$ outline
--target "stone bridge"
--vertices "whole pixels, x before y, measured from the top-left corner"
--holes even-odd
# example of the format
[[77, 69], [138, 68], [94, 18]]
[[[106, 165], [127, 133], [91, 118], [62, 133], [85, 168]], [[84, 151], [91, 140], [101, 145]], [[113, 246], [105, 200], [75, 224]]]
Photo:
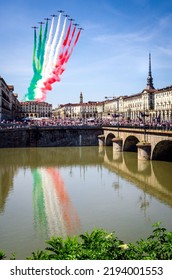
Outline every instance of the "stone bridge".
[[107, 127], [103, 127], [103, 134], [99, 136], [99, 146], [113, 146], [114, 152], [129, 151], [138, 152], [138, 159], [149, 160], [147, 159], [157, 160], [172, 161], [172, 131], [168, 131], [148, 129], [147, 130], [139, 128]]

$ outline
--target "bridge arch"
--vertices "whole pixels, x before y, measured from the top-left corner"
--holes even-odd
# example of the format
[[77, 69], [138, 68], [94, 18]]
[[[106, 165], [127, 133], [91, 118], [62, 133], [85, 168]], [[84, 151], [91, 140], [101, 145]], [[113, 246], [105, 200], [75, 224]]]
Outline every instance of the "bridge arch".
[[106, 138], [106, 142], [105, 145], [108, 146], [112, 146], [113, 144], [112, 139], [116, 136], [112, 133], [109, 133]]
[[137, 152], [137, 147], [136, 145], [139, 141], [137, 137], [132, 135], [131, 135], [127, 137], [124, 142], [123, 147], [123, 151]]
[[159, 142], [158, 142], [154, 148], [153, 152], [152, 153], [152, 160], [167, 161], [172, 162], [172, 141], [168, 140], [163, 140]]

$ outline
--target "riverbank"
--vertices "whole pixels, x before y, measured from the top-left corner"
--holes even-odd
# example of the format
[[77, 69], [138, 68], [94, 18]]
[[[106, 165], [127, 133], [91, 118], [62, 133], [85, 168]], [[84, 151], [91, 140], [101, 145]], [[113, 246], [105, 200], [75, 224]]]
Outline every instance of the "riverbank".
[[29, 127], [16, 128], [6, 129], [0, 129], [0, 148], [6, 148], [29, 147], [65, 147], [88, 146], [98, 146], [98, 135], [103, 133], [102, 127], [84, 126], [65, 126], [61, 127], [53, 126], [42, 127], [36, 126], [31, 126]]
[[[125, 244], [116, 236], [114, 232], [108, 232], [101, 229], [97, 229], [93, 230], [90, 234], [87, 232], [78, 236], [70, 237], [63, 239], [61, 236], [53, 237], [50, 240], [46, 241], [47, 247], [43, 250], [39, 250], [32, 252], [32, 256], [25, 258], [31, 260], [171, 260], [172, 258], [172, 232], [167, 231], [166, 229], [160, 226], [162, 224], [158, 223], [154, 224], [152, 234], [145, 240], [141, 239], [134, 243]], [[0, 259], [5, 259], [6, 257], [4, 252], [0, 251]], [[13, 253], [11, 260], [17, 258]]]

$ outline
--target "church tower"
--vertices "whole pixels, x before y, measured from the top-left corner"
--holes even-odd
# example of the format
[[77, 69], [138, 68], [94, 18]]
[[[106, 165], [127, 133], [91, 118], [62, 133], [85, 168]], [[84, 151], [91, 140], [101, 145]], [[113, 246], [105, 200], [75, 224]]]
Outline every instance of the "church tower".
[[149, 68], [147, 80], [147, 84], [146, 89], [151, 90], [151, 89], [155, 89], [153, 85], [153, 79], [151, 69], [151, 55], [149, 52]]
[[81, 91], [80, 96], [80, 102], [82, 105], [83, 101], [83, 95]]

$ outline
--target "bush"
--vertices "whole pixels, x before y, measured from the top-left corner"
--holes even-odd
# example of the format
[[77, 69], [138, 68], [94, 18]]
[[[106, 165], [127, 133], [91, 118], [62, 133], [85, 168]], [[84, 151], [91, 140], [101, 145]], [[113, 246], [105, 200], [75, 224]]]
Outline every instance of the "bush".
[[[32, 252], [32, 255], [26, 259], [33, 260], [172, 260], [172, 232], [168, 232], [165, 228], [161, 227], [159, 222], [153, 225], [154, 229], [151, 235], [145, 240], [141, 239], [135, 243], [124, 244], [124, 242], [120, 240], [116, 237], [115, 233], [109, 233], [106, 231], [101, 229], [97, 229], [93, 230], [90, 234], [86, 232], [80, 236], [68, 237], [64, 240], [61, 236], [53, 237], [49, 240], [45, 242], [49, 245], [42, 251]], [[5, 257], [4, 253], [0, 250], [0, 259], [4, 259]]]

